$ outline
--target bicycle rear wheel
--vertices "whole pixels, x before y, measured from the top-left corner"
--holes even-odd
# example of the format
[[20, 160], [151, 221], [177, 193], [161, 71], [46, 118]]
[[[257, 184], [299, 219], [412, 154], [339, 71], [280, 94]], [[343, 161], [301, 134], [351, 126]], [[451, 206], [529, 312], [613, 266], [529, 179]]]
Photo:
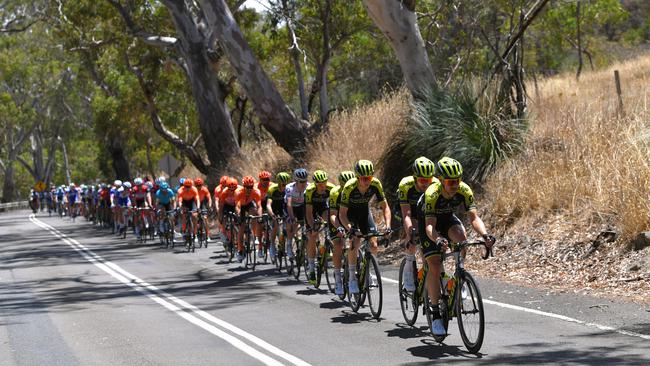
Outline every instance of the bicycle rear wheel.
[[368, 303], [371, 313], [375, 319], [379, 319], [382, 310], [383, 302], [383, 291], [382, 280], [377, 262], [373, 255], [367, 254], [368, 257], [366, 273], [365, 292], [367, 295]]
[[[431, 329], [431, 325], [434, 319], [439, 317], [442, 321], [446, 331], [448, 329], [449, 319], [449, 314], [447, 304], [447, 296], [440, 296], [438, 303], [438, 314], [434, 314], [431, 302], [426, 291], [425, 291], [424, 295], [424, 300], [425, 312], [427, 319], [428, 328]], [[442, 335], [438, 335], [432, 334], [433, 339], [440, 343], [444, 341], [448, 334]]]
[[[360, 288], [360, 292], [357, 294], [351, 294], [348, 287], [347, 291], [348, 295], [348, 300], [350, 304], [352, 311], [357, 312], [362, 305], [365, 301], [366, 295], [365, 288]], [[356, 267], [357, 279], [359, 287], [363, 286], [363, 282], [359, 280], [358, 276], [360, 272], [360, 259], [357, 259]], [[346, 271], [349, 276], [349, 264], [346, 263]]]
[[461, 275], [461, 279], [456, 289], [456, 313], [460, 334], [464, 344], [469, 352], [476, 354], [481, 348], [484, 336], [485, 324], [482, 296], [475, 280], [470, 273], [465, 272]]
[[304, 255], [303, 250], [301, 243], [298, 243], [295, 254], [292, 268], [293, 274], [295, 279], [298, 280], [300, 279], [301, 268], [303, 265], [303, 259]]
[[[410, 292], [404, 289], [404, 280], [403, 278], [404, 268], [406, 264], [406, 257], [401, 262], [399, 269], [399, 275], [398, 288], [400, 304], [401, 310], [405, 321], [408, 325], [413, 326], [417, 319], [418, 315], [419, 306], [419, 302], [415, 292]], [[413, 264], [414, 268], [414, 272], [415, 278], [417, 278], [415, 262]], [[416, 285], [416, 293], [417, 291], [417, 283]]]

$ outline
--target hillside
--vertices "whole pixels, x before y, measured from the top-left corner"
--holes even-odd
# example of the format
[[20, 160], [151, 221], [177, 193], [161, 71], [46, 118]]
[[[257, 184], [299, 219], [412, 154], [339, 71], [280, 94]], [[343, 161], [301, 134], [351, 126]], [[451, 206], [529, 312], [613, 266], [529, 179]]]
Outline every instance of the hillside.
[[[584, 73], [579, 82], [570, 74], [543, 80], [536, 86], [529, 82], [531, 129], [524, 151], [514, 159], [499, 167], [479, 191], [477, 199], [485, 222], [499, 239], [495, 258], [489, 261], [473, 260], [470, 266], [484, 276], [491, 276], [516, 283], [563, 291], [573, 291], [605, 297], [626, 298], [637, 301], [650, 301], [650, 248], [640, 251], [629, 251], [629, 242], [640, 232], [650, 229], [650, 143], [648, 99], [650, 72], [650, 56], [645, 56], [596, 72]], [[410, 111], [408, 92], [397, 91], [372, 104], [333, 115], [329, 132], [312, 142], [307, 165], [310, 169], [325, 169], [335, 178], [341, 170], [351, 169], [355, 160], [362, 158], [377, 161], [395, 132], [404, 126]], [[249, 151], [246, 160], [233, 163], [232, 171], [253, 172], [263, 168], [276, 170], [292, 168], [291, 157], [278, 147]], [[620, 111], [614, 80], [614, 69], [621, 73], [623, 110]], [[388, 248], [383, 261], [396, 261], [400, 259], [398, 248]]]

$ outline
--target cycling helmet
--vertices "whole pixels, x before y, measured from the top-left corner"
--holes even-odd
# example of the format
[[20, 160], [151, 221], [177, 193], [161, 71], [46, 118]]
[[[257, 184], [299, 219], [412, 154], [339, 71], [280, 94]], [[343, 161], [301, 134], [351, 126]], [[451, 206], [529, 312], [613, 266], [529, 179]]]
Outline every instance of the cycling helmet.
[[319, 183], [326, 182], [328, 179], [328, 175], [325, 171], [321, 170], [316, 170], [313, 174], [313, 181]]
[[114, 183], [114, 185], [117, 187], [121, 187], [123, 183], [122, 181], [118, 179], [119, 180], [115, 180]]
[[146, 181], [145, 184], [148, 188], [149, 189], [153, 189], [154, 185], [151, 181]]
[[183, 186], [186, 187], [192, 187], [193, 183], [194, 182], [190, 179], [188, 178], [183, 181]]
[[160, 176], [158, 179], [158, 180], [160, 183], [165, 182], [166, 182], [166, 180], [165, 176]]
[[75, 184], [74, 183], [70, 183], [69, 186], [71, 188], [75, 188]]
[[291, 180], [291, 176], [287, 173], [285, 172], [281, 172], [276, 175], [276, 181], [280, 184], [287, 184]]
[[138, 177], [134, 179], [133, 182], [134, 185], [138, 186], [143, 184], [143, 179], [139, 177]]
[[429, 159], [423, 156], [416, 159], [415, 160], [412, 167], [414, 177], [430, 178], [434, 176], [434, 163]]
[[343, 186], [349, 180], [355, 177], [355, 173], [351, 171], [344, 171], [340, 173], [338, 178], [339, 182], [339, 185]]
[[254, 186], [255, 182], [254, 178], [251, 176], [244, 176], [242, 180], [242, 184], [244, 187], [251, 188]]
[[203, 179], [199, 177], [194, 180], [194, 184], [197, 186], [202, 186], [204, 183]]
[[436, 174], [444, 179], [457, 179], [462, 177], [463, 170], [461, 164], [456, 160], [448, 157], [444, 157], [438, 161], [436, 165]]
[[160, 189], [165, 190], [166, 190], [170, 187], [169, 186], [167, 182], [161, 182], [160, 185]]
[[124, 181], [123, 186], [128, 189], [132, 188], [132, 187], [131, 183], [127, 181], [128, 182], [125, 182]]
[[179, 179], [179, 184], [182, 185], [183, 185], [185, 180], [187, 179], [183, 177]]
[[356, 163], [355, 168], [355, 172], [357, 176], [372, 176], [374, 173], [374, 167], [372, 162], [368, 160], [360, 160]]
[[271, 178], [271, 173], [267, 171], [261, 171], [258, 176], [260, 180], [270, 180]]
[[238, 180], [234, 177], [230, 177], [227, 183], [228, 188], [233, 190], [237, 188], [238, 186]]
[[219, 183], [220, 181], [220, 185], [223, 187], [227, 186], [228, 181], [229, 177], [224, 175], [224, 176], [221, 177]]
[[308, 178], [308, 173], [306, 169], [302, 168], [297, 168], [299, 169], [294, 170], [293, 176], [295, 181], [306, 181]]
[[125, 191], [125, 188], [123, 187], [119, 187], [117, 191], [117, 192], [121, 193]]

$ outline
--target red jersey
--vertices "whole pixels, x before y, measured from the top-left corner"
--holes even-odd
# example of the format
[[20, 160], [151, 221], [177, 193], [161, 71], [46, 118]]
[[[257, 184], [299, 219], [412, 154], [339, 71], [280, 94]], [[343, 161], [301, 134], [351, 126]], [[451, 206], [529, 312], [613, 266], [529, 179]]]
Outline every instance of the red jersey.
[[234, 190], [232, 190], [225, 188], [227, 189], [223, 189], [220, 193], [219, 200], [220, 206], [222, 203], [225, 205], [235, 206], [235, 196], [238, 189]]
[[196, 190], [198, 190], [199, 200], [200, 201], [202, 202], [210, 196], [210, 192], [208, 188], [205, 186], [201, 186], [201, 187]]
[[199, 193], [196, 187], [187, 187], [183, 186], [179, 189], [178, 194], [178, 202], [195, 200], [199, 195]]

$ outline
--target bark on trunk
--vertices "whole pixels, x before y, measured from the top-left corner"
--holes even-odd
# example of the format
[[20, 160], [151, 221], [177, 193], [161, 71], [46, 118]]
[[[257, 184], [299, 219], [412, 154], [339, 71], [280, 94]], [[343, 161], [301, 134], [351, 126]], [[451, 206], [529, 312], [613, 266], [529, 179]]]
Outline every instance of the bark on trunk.
[[59, 137], [59, 140], [61, 144], [64, 163], [64, 168], [66, 179], [67, 184], [69, 185], [71, 181], [71, 176], [68, 157], [67, 150], [64, 140]]
[[363, 0], [364, 5], [371, 19], [388, 39], [397, 56], [408, 88], [415, 97], [435, 86], [435, 76], [428, 57], [422, 37], [420, 33], [415, 12], [415, 1], [381, 0]]
[[108, 142], [108, 149], [110, 154], [112, 158], [112, 165], [116, 175], [116, 178], [125, 181], [131, 181], [131, 176], [129, 164], [125, 154], [124, 149], [122, 144], [122, 140], [120, 136], [112, 136]]
[[209, 24], [226, 53], [231, 65], [235, 69], [238, 80], [253, 103], [262, 124], [271, 134], [277, 143], [287, 151], [299, 157], [305, 154], [304, 147], [307, 129], [306, 122], [300, 121], [286, 104], [280, 94], [259, 63], [249, 46], [224, 0], [200, 0], [201, 4]]
[[9, 158], [6, 163], [4, 174], [3, 191], [2, 199], [2, 203], [5, 203], [14, 201], [15, 195], [14, 170], [13, 164], [16, 159], [17, 152], [12, 152], [14, 153], [10, 153]]
[[229, 159], [239, 154], [240, 150], [236, 140], [234, 131], [216, 75], [212, 69], [203, 38], [184, 1], [162, 0], [169, 10], [179, 36], [180, 50], [186, 61], [191, 86], [199, 117], [199, 123], [206, 151], [212, 168], [221, 169], [226, 165]]

